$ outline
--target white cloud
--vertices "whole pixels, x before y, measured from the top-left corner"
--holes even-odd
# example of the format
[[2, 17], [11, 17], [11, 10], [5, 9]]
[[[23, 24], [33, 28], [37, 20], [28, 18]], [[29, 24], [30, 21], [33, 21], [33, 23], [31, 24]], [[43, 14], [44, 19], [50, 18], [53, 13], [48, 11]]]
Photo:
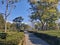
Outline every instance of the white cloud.
[[59, 19], [54, 22], [56, 23], [60, 23], [60, 19]]
[[12, 23], [14, 22], [11, 21], [6, 21]]

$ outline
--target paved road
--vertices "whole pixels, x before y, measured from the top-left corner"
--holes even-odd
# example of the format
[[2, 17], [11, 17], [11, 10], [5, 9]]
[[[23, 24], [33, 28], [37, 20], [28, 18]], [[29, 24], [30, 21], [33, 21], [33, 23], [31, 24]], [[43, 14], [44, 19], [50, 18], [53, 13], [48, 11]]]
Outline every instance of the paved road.
[[25, 33], [25, 35], [26, 45], [50, 45], [41, 39], [37, 37], [32, 33]]

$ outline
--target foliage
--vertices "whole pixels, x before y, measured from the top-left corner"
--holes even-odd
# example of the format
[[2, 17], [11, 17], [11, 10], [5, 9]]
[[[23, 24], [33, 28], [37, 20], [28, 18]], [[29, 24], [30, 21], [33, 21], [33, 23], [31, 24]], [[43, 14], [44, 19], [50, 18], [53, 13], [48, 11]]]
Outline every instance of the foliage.
[[24, 37], [24, 33], [22, 32], [17, 33], [19, 32], [8, 32], [7, 35], [6, 39], [0, 39], [0, 45], [6, 45], [4, 44], [9, 45], [18, 45], [23, 38]]
[[21, 24], [21, 28], [23, 28], [23, 30], [28, 30], [32, 27], [30, 25], [23, 23]]
[[14, 22], [19, 23], [23, 21], [23, 19], [20, 15], [20, 17], [16, 17], [13, 21]]
[[4, 22], [5, 22], [4, 18], [2, 14], [0, 14], [0, 29], [4, 29]]
[[16, 25], [15, 23], [12, 23], [10, 27], [10, 31], [16, 31], [17, 30]]
[[60, 30], [57, 30], [53, 31], [55, 30], [52, 30], [48, 31], [38, 31], [41, 33], [48, 34], [48, 35], [60, 37]]
[[2, 39], [6, 39], [7, 33], [0, 33], [0, 38]]
[[[32, 20], [33, 22], [33, 20], [37, 20], [37, 19], [41, 22], [42, 26], [42, 30], [44, 29], [44, 25], [46, 22], [46, 28], [49, 23], [50, 21], [50, 23], [56, 21], [58, 19], [57, 16], [58, 12], [57, 8], [58, 0], [52, 0], [54, 1], [50, 0], [49, 1], [47, 0], [30, 0], [29, 3], [30, 1], [31, 8], [29, 9], [33, 10], [33, 11], [30, 17]], [[56, 1], [56, 2], [55, 3], [55, 1]]]
[[21, 28], [21, 23], [23, 20], [24, 19], [20, 16], [21, 17], [15, 17], [17, 18], [13, 19], [13, 21], [16, 25], [16, 30], [17, 28], [19, 32]]
[[11, 27], [11, 23], [9, 22], [7, 22], [7, 28], [9, 31]]

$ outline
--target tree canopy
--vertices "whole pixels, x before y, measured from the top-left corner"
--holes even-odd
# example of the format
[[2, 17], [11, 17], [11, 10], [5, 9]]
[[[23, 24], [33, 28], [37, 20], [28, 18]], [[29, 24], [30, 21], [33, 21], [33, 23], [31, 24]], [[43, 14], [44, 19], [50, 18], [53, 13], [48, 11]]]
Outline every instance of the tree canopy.
[[30, 17], [32, 20], [38, 20], [36, 19], [40, 20], [40, 21], [42, 25], [42, 30], [45, 23], [46, 23], [47, 26], [49, 23], [54, 23], [58, 18], [58, 12], [57, 8], [58, 2], [60, 0], [29, 0], [31, 7], [30, 9], [33, 10], [33, 11]]

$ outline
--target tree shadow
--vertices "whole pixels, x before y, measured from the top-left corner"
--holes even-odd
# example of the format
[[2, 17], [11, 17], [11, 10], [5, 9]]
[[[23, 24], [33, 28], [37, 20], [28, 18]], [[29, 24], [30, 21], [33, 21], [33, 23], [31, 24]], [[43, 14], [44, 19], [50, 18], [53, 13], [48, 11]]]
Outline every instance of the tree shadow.
[[29, 33], [29, 40], [33, 43], [31, 44], [40, 45], [48, 45], [46, 42], [37, 37], [32, 33]]
[[51, 45], [60, 45], [60, 38], [56, 37], [58, 36], [52, 36], [47, 34], [39, 33], [35, 33], [37, 32], [33, 33], [38, 37], [44, 40], [50, 44]]

